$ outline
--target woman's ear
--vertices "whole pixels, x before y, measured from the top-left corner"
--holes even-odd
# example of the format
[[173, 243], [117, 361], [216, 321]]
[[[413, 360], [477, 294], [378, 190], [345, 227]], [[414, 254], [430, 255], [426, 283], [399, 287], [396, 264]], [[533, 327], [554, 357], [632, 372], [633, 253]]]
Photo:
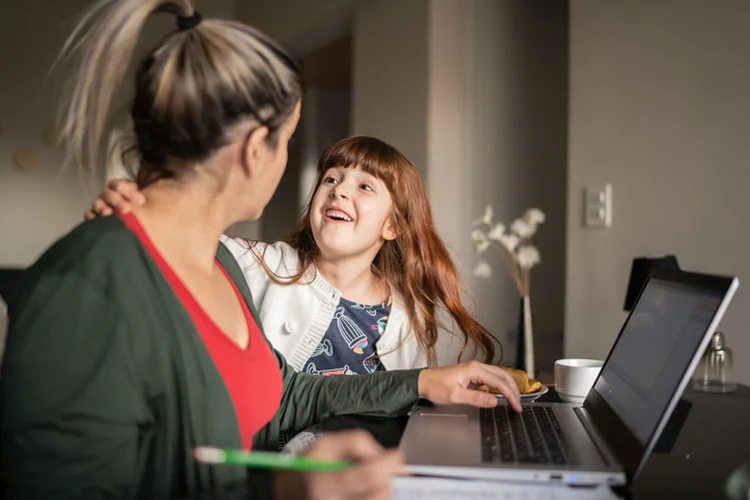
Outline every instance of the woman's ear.
[[251, 128], [247, 134], [242, 152], [243, 166], [246, 176], [252, 176], [261, 168], [270, 152], [267, 142], [269, 131], [268, 127], [264, 126]]

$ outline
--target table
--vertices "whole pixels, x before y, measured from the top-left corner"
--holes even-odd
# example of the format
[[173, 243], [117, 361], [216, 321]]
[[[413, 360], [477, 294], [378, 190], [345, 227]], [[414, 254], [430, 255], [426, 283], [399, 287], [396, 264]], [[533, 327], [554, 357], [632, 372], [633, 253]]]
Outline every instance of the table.
[[[718, 499], [725, 498], [724, 486], [728, 477], [740, 464], [750, 462], [750, 387], [740, 385], [735, 392], [720, 395], [686, 391], [682, 399], [688, 403], [680, 408], [689, 408], [681, 421], [677, 417], [672, 428], [680, 433], [668, 435], [660, 444], [662, 451], [651, 455], [642, 473], [627, 490], [620, 492], [623, 496], [637, 500], [672, 498], [683, 498]], [[316, 434], [340, 430], [358, 428], [368, 430], [384, 447], [397, 447], [409, 417], [391, 418], [381, 418], [351, 415], [329, 418], [306, 430]], [[546, 402], [561, 402], [552, 386], [549, 392], [538, 401]]]

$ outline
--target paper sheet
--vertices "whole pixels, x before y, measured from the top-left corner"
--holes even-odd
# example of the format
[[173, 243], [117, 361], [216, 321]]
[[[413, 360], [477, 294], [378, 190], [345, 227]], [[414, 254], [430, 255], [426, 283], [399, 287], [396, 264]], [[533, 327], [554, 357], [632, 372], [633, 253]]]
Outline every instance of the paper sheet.
[[394, 479], [392, 499], [399, 500], [540, 500], [619, 500], [617, 496], [605, 485], [597, 487], [571, 487], [563, 485], [540, 483], [521, 483], [498, 481], [470, 480], [417, 477], [399, 477]]

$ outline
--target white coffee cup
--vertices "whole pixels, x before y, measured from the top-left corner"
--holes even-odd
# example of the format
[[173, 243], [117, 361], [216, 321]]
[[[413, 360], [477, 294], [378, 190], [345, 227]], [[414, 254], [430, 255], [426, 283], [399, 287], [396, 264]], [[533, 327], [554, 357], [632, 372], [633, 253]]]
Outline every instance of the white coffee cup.
[[562, 400], [566, 402], [573, 403], [582, 404], [593, 385], [603, 365], [603, 361], [599, 360], [576, 358], [569, 358], [557, 360], [554, 365], [554, 378], [556, 391]]

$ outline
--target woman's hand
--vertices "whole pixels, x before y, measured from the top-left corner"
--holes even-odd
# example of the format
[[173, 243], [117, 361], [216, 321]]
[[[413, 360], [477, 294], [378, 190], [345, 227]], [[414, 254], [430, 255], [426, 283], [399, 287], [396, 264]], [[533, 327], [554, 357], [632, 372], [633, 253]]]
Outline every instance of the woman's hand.
[[127, 213], [135, 207], [141, 205], [145, 202], [145, 196], [137, 189], [137, 185], [133, 182], [125, 179], [113, 179], [107, 183], [105, 189], [94, 202], [91, 209], [84, 213], [84, 218], [87, 220], [102, 216], [110, 216], [116, 209], [123, 213]]
[[476, 390], [478, 385], [486, 385], [497, 390], [503, 395], [514, 410], [521, 412], [520, 394], [517, 386], [509, 372], [500, 367], [482, 363], [477, 361], [470, 361], [465, 363], [439, 368], [422, 370], [419, 375], [418, 384], [420, 397], [428, 400], [436, 404], [467, 404], [479, 407], [493, 407], [497, 405], [497, 399], [495, 395]]
[[385, 450], [366, 431], [348, 431], [323, 435], [305, 453], [305, 457], [321, 460], [344, 460], [353, 459], [356, 463], [346, 470], [338, 472], [277, 472], [275, 479], [275, 499], [280, 500], [295, 499], [306, 500], [390, 499], [391, 480], [403, 470], [403, 457], [398, 450]]

